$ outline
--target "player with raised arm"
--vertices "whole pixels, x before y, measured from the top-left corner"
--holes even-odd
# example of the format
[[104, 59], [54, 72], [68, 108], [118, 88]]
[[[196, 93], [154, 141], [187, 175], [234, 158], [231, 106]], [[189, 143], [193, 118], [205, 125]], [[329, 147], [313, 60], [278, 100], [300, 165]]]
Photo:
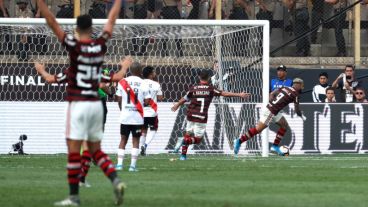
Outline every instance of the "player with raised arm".
[[205, 132], [206, 125], [208, 117], [208, 110], [214, 96], [218, 96], [231, 97], [237, 97], [246, 98], [250, 96], [250, 94], [244, 92], [240, 93], [236, 93], [221, 91], [209, 84], [210, 74], [208, 70], [203, 70], [199, 73], [200, 83], [197, 85], [192, 85], [186, 95], [182, 98], [172, 107], [172, 111], [174, 112], [181, 106], [186, 102], [190, 102], [187, 111], [187, 119], [186, 130], [184, 134], [184, 138], [182, 140], [178, 140], [177, 144], [174, 150], [175, 153], [179, 151], [182, 146], [182, 152], [179, 160], [187, 160], [187, 150], [189, 145], [194, 144], [199, 144], [204, 136]]
[[273, 144], [271, 148], [271, 152], [279, 155], [284, 156], [284, 153], [280, 150], [279, 145], [280, 142], [287, 130], [288, 124], [286, 120], [280, 112], [283, 108], [287, 106], [291, 103], [294, 103], [295, 109], [296, 114], [301, 117], [304, 121], [305, 119], [299, 107], [299, 102], [298, 97], [304, 87], [303, 79], [298, 78], [294, 78], [292, 87], [283, 87], [271, 92], [270, 96], [270, 100], [266, 108], [262, 108], [261, 117], [256, 127], [255, 128], [251, 128], [243, 135], [239, 138], [234, 141], [234, 153], [237, 155], [240, 149], [242, 143], [250, 139], [256, 135], [262, 132], [271, 122], [275, 122], [280, 127], [278, 131], [275, 139]]
[[141, 155], [145, 156], [147, 147], [154, 138], [157, 132], [158, 126], [157, 102], [163, 100], [163, 95], [161, 87], [159, 83], [155, 81], [156, 77], [156, 72], [152, 66], [146, 66], [143, 70], [143, 77], [146, 84], [149, 88], [149, 93], [151, 97], [150, 101], [148, 105], [144, 107], [144, 124], [142, 130], [142, 134], [140, 139]]
[[36, 68], [39, 74], [48, 82], [68, 82], [66, 99], [68, 103], [66, 123], [66, 137], [68, 149], [68, 161], [67, 168], [70, 193], [69, 197], [64, 200], [55, 203], [56, 206], [80, 206], [79, 191], [79, 185], [81, 170], [81, 157], [80, 153], [81, 145], [84, 140], [88, 140], [88, 147], [93, 159], [111, 181], [113, 185], [116, 199], [116, 204], [119, 205], [123, 202], [124, 185], [117, 176], [114, 166], [110, 159], [101, 149], [101, 140], [103, 136], [103, 110], [101, 101], [98, 96], [98, 89], [100, 80], [111, 81], [118, 81], [125, 76], [127, 68], [131, 63], [131, 59], [127, 59], [123, 62], [122, 69], [116, 74], [109, 77], [101, 75], [101, 69], [107, 49], [106, 42], [111, 36], [116, 19], [120, 13], [121, 1], [114, 1], [113, 7], [110, 11], [107, 22], [104, 27], [102, 34], [96, 39], [91, 39], [92, 31], [92, 18], [87, 15], [82, 15], [77, 18], [77, 24], [76, 31], [77, 35], [67, 34], [61, 28], [43, 0], [38, 0], [38, 5], [43, 17], [58, 39], [69, 53], [70, 61], [70, 65], [68, 69], [62, 73], [57, 75], [50, 75], [41, 64], [36, 64]]
[[133, 146], [131, 152], [131, 163], [129, 169], [130, 172], [134, 172], [137, 171], [136, 164], [138, 158], [139, 150], [139, 140], [141, 135], [141, 131], [144, 123], [144, 111], [143, 107], [148, 105], [150, 100], [149, 90], [145, 82], [141, 77], [142, 71], [142, 67], [140, 63], [135, 62], [131, 65], [130, 70], [131, 76], [123, 79], [119, 82], [116, 93], [116, 97], [121, 113], [120, 120], [121, 124], [120, 128], [121, 140], [119, 145], [118, 154], [118, 162], [116, 166], [117, 170], [123, 170], [123, 163], [125, 152], [126, 145], [130, 134], [132, 134], [133, 140], [132, 139]]

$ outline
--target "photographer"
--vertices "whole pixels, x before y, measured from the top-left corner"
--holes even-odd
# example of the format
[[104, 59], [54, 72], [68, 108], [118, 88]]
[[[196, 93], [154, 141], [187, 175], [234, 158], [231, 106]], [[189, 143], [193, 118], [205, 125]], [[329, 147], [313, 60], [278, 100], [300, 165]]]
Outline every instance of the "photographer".
[[360, 83], [355, 77], [355, 69], [353, 65], [346, 65], [345, 68], [344, 73], [341, 73], [332, 84], [332, 88], [336, 89], [340, 89], [341, 97], [341, 102], [350, 103], [355, 101], [355, 96], [354, 96], [356, 88], [360, 87]]

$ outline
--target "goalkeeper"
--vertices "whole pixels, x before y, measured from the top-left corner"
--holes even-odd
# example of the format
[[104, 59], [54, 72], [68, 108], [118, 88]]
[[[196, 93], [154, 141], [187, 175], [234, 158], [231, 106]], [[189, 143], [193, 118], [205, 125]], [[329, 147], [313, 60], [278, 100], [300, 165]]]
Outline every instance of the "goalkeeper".
[[[105, 126], [108, 109], [107, 108], [107, 103], [108, 97], [112, 98], [114, 93], [112, 91], [111, 83], [103, 83], [101, 82], [99, 86], [98, 93], [99, 96], [102, 102], [103, 106], [103, 111], [104, 115], [103, 120], [103, 131], [105, 130]], [[110, 76], [110, 72], [109, 69], [106, 68], [102, 70], [102, 74], [106, 76]]]

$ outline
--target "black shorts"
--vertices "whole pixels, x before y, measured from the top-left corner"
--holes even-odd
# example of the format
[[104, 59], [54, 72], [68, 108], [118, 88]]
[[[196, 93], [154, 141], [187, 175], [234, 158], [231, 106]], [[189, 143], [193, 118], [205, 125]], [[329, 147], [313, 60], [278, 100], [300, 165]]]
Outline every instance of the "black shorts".
[[146, 129], [150, 128], [152, 130], [157, 130], [158, 128], [158, 118], [157, 116], [155, 117], [145, 117], [144, 120], [144, 128]]
[[132, 134], [132, 136], [135, 137], [139, 137], [141, 136], [142, 126], [143, 125], [127, 125], [121, 124], [120, 133], [122, 135], [126, 136], [128, 139], [131, 132]]

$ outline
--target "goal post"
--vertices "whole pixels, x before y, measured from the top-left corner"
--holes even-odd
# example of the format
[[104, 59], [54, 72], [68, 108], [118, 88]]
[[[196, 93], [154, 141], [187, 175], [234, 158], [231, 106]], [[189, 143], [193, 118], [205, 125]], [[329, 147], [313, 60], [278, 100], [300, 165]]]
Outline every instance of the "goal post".
[[[258, 121], [260, 108], [268, 103], [269, 89], [269, 22], [261, 20], [135, 20], [118, 19], [112, 37], [109, 41], [104, 66], [117, 71], [120, 59], [129, 54], [144, 65], [151, 65], [155, 68], [164, 93], [164, 102], [159, 103], [159, 128], [156, 137], [148, 148], [148, 154], [166, 153], [172, 151], [178, 139], [182, 135], [186, 125], [185, 118], [186, 106], [176, 113], [170, 111], [172, 104], [180, 99], [191, 85], [198, 82], [198, 71], [205, 69], [212, 71], [217, 88], [234, 92], [248, 91], [253, 94], [248, 101], [237, 98], [220, 98], [214, 99], [209, 111], [209, 118], [204, 139], [200, 145], [191, 147], [188, 153], [197, 154], [217, 154], [232, 155], [233, 140], [250, 127], [254, 126]], [[33, 67], [35, 60], [47, 63], [47, 69], [52, 73], [62, 72], [68, 66], [69, 60], [66, 52], [46, 24], [45, 19], [0, 18], [0, 26], [1, 53], [0, 57], [0, 113], [7, 111], [5, 118], [9, 125], [0, 126], [1, 133], [0, 138], [11, 143], [19, 133], [28, 134], [30, 142], [28, 152], [39, 152], [50, 153], [63, 152], [64, 148], [45, 149], [45, 139], [58, 139], [63, 136], [64, 116], [62, 105], [65, 92], [65, 85], [47, 85], [37, 75]], [[105, 136], [103, 142], [104, 148], [111, 153], [116, 152], [119, 132], [118, 127], [119, 109], [111, 99], [108, 104], [108, 112]], [[268, 156], [268, 133], [267, 130], [241, 148], [240, 155], [257, 155]], [[40, 128], [28, 123], [48, 119], [41, 116], [43, 110], [52, 111], [57, 114], [57, 121], [51, 118], [49, 123], [53, 125], [51, 138], [47, 127]], [[74, 33], [76, 19], [57, 19], [59, 23], [66, 32]], [[100, 33], [107, 20], [103, 19], [93, 19], [94, 37]], [[10, 115], [12, 111], [21, 109], [25, 113], [32, 112], [32, 119], [18, 119]], [[57, 141], [60, 145], [64, 146], [64, 142]], [[4, 149], [0, 148], [0, 153], [4, 153]], [[215, 61], [218, 67], [214, 68]], [[36, 108], [42, 104], [42, 108]]]

